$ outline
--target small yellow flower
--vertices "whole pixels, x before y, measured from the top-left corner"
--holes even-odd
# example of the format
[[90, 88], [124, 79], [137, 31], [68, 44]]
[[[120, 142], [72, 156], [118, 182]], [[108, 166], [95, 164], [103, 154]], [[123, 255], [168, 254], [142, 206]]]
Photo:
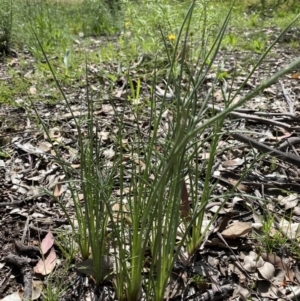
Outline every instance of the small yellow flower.
[[168, 37], [168, 40], [172, 42], [173, 41], [177, 38], [176, 37], [174, 34], [170, 34]]
[[125, 21], [125, 28], [127, 28], [131, 26], [131, 22], [127, 21], [126, 23]]

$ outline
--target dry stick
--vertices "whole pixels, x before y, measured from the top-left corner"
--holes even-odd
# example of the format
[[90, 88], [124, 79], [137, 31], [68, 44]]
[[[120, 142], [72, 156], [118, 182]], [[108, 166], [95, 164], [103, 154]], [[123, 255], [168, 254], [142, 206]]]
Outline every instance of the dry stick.
[[292, 145], [292, 148], [294, 152], [298, 157], [299, 155], [299, 154], [295, 147]]
[[21, 252], [26, 253], [31, 253], [33, 252], [40, 253], [40, 248], [35, 246], [28, 246], [23, 243], [20, 241], [16, 240], [15, 243], [16, 248]]
[[245, 136], [241, 134], [231, 134], [231, 136], [241, 142], [246, 143], [252, 147], [259, 150], [260, 152], [269, 154], [271, 156], [282, 159], [284, 161], [300, 167], [300, 157], [289, 153], [285, 153], [281, 151], [275, 149], [255, 140], [249, 137]]
[[218, 232], [216, 233], [218, 237], [222, 242], [228, 249], [233, 255], [233, 256], [235, 259], [237, 264], [236, 265], [244, 275], [248, 277], [248, 279], [251, 279], [251, 277], [248, 272], [248, 271], [245, 270], [245, 269], [240, 263], [238, 259], [232, 249], [227, 243], [225, 239], [223, 237], [221, 233]]
[[288, 104], [289, 108], [291, 114], [294, 114], [294, 104], [288, 93], [283, 84], [282, 81], [279, 81], [280, 84], [282, 89], [283, 94]]
[[35, 226], [31, 223], [29, 224], [29, 228], [33, 230], [38, 232], [47, 234], [49, 231], [47, 230], [42, 229]]
[[8, 202], [4, 202], [0, 203], [0, 207], [13, 206], [18, 206], [22, 204], [22, 203], [26, 201], [24, 200], [20, 200], [22, 201]]
[[271, 117], [269, 116], [281, 117], [288, 117], [288, 120], [293, 120], [300, 121], [300, 118], [296, 116], [293, 114], [288, 113], [266, 112], [262, 112], [251, 109], [238, 109], [240, 108], [234, 110], [234, 112], [240, 113], [244, 113], [251, 114], [259, 116], [264, 116]]
[[34, 262], [36, 262], [28, 258], [22, 257], [21, 257], [11, 254], [9, 254], [9, 255], [5, 257], [5, 262], [15, 265], [20, 269], [23, 276], [24, 287], [24, 291], [23, 300], [31, 300], [32, 298], [32, 270], [30, 264], [30, 263]]
[[[264, 123], [277, 126], [280, 127], [291, 130], [292, 129], [300, 129], [300, 128], [296, 128], [292, 127], [288, 124], [274, 120], [262, 118], [257, 116], [241, 113], [240, 113], [233, 111], [227, 114], [235, 117], [258, 121], [262, 123]], [[224, 109], [217, 106], [211, 104], [207, 104], [208, 107], [213, 109], [219, 112], [223, 111]]]
[[55, 216], [57, 215], [53, 212], [51, 212], [45, 209], [40, 205], [37, 203], [36, 205], [38, 209], [47, 214], [51, 216]]
[[21, 240], [22, 243], [24, 243], [28, 229], [29, 221], [30, 219], [29, 214], [28, 216], [25, 223], [23, 234]]
[[8, 283], [7, 283], [11, 274], [12, 270], [10, 267], [8, 271], [6, 274], [3, 278], [1, 282], [0, 283], [0, 294], [2, 295], [8, 285]]
[[200, 301], [211, 301], [224, 300], [227, 296], [228, 298], [228, 293], [236, 288], [238, 286], [235, 284], [228, 284], [220, 286], [219, 294], [216, 294], [212, 291], [214, 290], [208, 290], [200, 296], [198, 297], [191, 296], [191, 298], [187, 298], [187, 300]]
[[[24, 288], [24, 292], [23, 299], [26, 300], [31, 300], [32, 296], [32, 269], [30, 265], [31, 261], [31, 259], [10, 254], [5, 258], [5, 262], [13, 264], [19, 267], [23, 276]], [[15, 241], [16, 248], [21, 251], [24, 251], [23, 246], [28, 252], [27, 247], [32, 253], [32, 247], [24, 245], [25, 238], [28, 231], [30, 217], [28, 216], [25, 224], [23, 234], [21, 240], [22, 241]]]
[[289, 137], [291, 138], [286, 138], [288, 139], [278, 146], [280, 147], [276, 148], [279, 150], [282, 150], [288, 147], [289, 146], [297, 144], [300, 144], [300, 137]]
[[265, 189], [270, 190], [278, 190], [283, 189], [287, 190], [289, 189], [294, 192], [300, 193], [300, 185], [296, 183], [282, 183], [278, 182], [268, 183], [262, 183], [252, 182], [242, 181], [241, 184], [242, 184], [249, 187], [260, 187], [263, 185]]

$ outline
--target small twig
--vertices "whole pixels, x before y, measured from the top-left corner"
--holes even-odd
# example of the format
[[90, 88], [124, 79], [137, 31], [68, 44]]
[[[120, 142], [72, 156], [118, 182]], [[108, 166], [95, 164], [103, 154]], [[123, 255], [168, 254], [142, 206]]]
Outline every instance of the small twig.
[[291, 137], [287, 139], [286, 138], [286, 142], [285, 140], [282, 144], [281, 143], [277, 149], [279, 150], [283, 150], [289, 146], [297, 144], [300, 144], [300, 137]]
[[[233, 111], [228, 114], [230, 115], [237, 118], [245, 118], [243, 119], [258, 121], [258, 122], [268, 124], [273, 125], [284, 128], [285, 129], [290, 129], [288, 130], [294, 129], [291, 125], [281, 122], [275, 120], [262, 118], [254, 115], [244, 114], [245, 113], [240, 113]], [[215, 110], [219, 112], [223, 111], [224, 109], [217, 106], [211, 104], [207, 104], [208, 107]]]
[[[8, 285], [7, 283], [9, 278], [11, 274], [12, 270], [10, 267], [8, 271], [6, 274], [3, 278], [1, 282], [0, 283], [0, 294], [4, 294], [3, 293]], [[3, 284], [5, 284], [6, 282], [6, 285]]]
[[33, 252], [40, 253], [40, 248], [35, 246], [27, 246], [20, 241], [15, 241], [15, 245], [18, 250], [25, 253], [31, 253]]
[[47, 210], [43, 208], [37, 203], [36, 205], [38, 209], [45, 213], [46, 214], [52, 216], [56, 216], [56, 214]]
[[282, 159], [284, 161], [295, 165], [299, 167], [300, 167], [300, 157], [289, 153], [285, 153], [268, 146], [249, 137], [239, 134], [231, 134], [234, 138], [241, 142], [246, 143], [252, 147], [259, 150], [260, 152], [265, 153], [266, 153], [271, 156]]
[[25, 239], [28, 229], [29, 221], [30, 219], [29, 214], [26, 220], [24, 228], [23, 233], [21, 240], [22, 243], [24, 243]]
[[210, 301], [225, 300], [225, 299], [228, 295], [229, 292], [235, 289], [236, 285], [237, 284], [227, 284], [222, 286], [221, 286], [218, 294], [216, 294], [212, 291], [214, 290], [208, 290], [200, 296], [198, 297], [192, 296], [184, 300], [203, 301]]
[[277, 117], [286, 117], [287, 120], [292, 121], [292, 120], [296, 121], [300, 121], [300, 119], [299, 117], [294, 115], [295, 114], [285, 113], [281, 113], [273, 112], [275, 113], [269, 112], [262, 112], [251, 109], [235, 109], [234, 112], [249, 114], [255, 115], [258, 116], [266, 116], [268, 117], [272, 116]]
[[42, 229], [35, 226], [31, 223], [29, 224], [29, 228], [38, 232], [42, 233], [46, 233], [46, 234], [50, 231]]
[[170, 93], [166, 92], [167, 91], [162, 89], [157, 85], [155, 86], [156, 90], [155, 92], [158, 97], [160, 97], [165, 98], [165, 99], [170, 101], [174, 99], [175, 98], [173, 93], [170, 89], [168, 86], [168, 88]]
[[32, 298], [32, 270], [30, 266], [31, 262], [32, 263], [37, 261], [34, 261], [29, 258], [21, 257], [11, 254], [9, 254], [9, 255], [5, 257], [5, 262], [15, 265], [20, 269], [23, 276], [24, 290], [23, 300], [31, 300]]
[[294, 152], [298, 157], [299, 155], [299, 154], [295, 147], [294, 146], [293, 144], [292, 147], [292, 148]]
[[216, 233], [218, 237], [222, 242], [223, 243], [224, 243], [229, 250], [231, 252], [235, 259], [237, 264], [236, 264], [237, 266], [241, 271], [242, 272], [249, 278], [247, 279], [251, 279], [251, 276], [249, 274], [240, 263], [238, 259], [234, 253], [231, 248], [227, 243], [226, 241], [221, 234], [221, 233], [218, 232]]
[[282, 89], [283, 94], [286, 100], [289, 107], [289, 110], [291, 114], [294, 114], [294, 104], [288, 93], [283, 84], [282, 81], [279, 81], [280, 84]]
[[[36, 132], [38, 132], [41, 130], [27, 130], [23, 129], [13, 130], [12, 132], [6, 133], [5, 134], [5, 129], [6, 130], [8, 129], [2, 128], [1, 130], [4, 134], [0, 134], [0, 138], [9, 137], [16, 134], [24, 134]], [[9, 130], [11, 130], [10, 128]]]
[[18, 206], [22, 204], [24, 201], [25, 203], [25, 200], [21, 200], [21, 201], [10, 202], [6, 202], [0, 203], [0, 207], [13, 206]]

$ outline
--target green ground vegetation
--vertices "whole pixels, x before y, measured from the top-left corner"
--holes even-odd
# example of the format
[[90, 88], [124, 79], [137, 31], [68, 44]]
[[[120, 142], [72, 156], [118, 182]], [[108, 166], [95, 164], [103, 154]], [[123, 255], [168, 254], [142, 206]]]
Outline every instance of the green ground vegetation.
[[[144, 64], [146, 68], [143, 77], [150, 76], [153, 69], [154, 59], [162, 74], [168, 62], [164, 44], [167, 44], [171, 56], [179, 32], [181, 23], [191, 1], [134, 1], [126, 0], [120, 1], [119, 5], [109, 5], [104, 1], [93, 1], [89, 0], [77, 1], [54, 1], [46, 0], [22, 1], [2, 0], [0, 11], [0, 49], [5, 55], [8, 48], [18, 51], [29, 51], [36, 59], [35, 67], [36, 82], [29, 82], [20, 77], [13, 76], [11, 80], [15, 88], [3, 87], [0, 93], [0, 102], [14, 104], [14, 100], [21, 91], [22, 85], [37, 85], [44, 86], [49, 83], [51, 75], [48, 68], [45, 64], [41, 50], [36, 38], [37, 36], [45, 52], [51, 58], [51, 62], [60, 76], [60, 80], [65, 84], [71, 84], [75, 81], [81, 80], [87, 54], [83, 51], [75, 51], [76, 40], [88, 47], [91, 38], [102, 36], [102, 41], [97, 49], [88, 54], [88, 62], [97, 64], [110, 62], [119, 64], [120, 68], [127, 67], [144, 54], [148, 59], [148, 64]], [[228, 25], [228, 29], [222, 41], [222, 47], [231, 50], [250, 50], [261, 54], [268, 46], [263, 29], [274, 26], [282, 29], [296, 16], [299, 11], [296, 1], [260, 1], [237, 1], [233, 8], [232, 17]], [[216, 1], [198, 0], [195, 8], [191, 24], [189, 42], [195, 46], [186, 50], [190, 62], [197, 59], [204, 46], [208, 49], [221, 26], [220, 21], [224, 19], [230, 5], [231, 1]], [[113, 81], [118, 76], [103, 70], [103, 76]], [[26, 74], [28, 65], [20, 64], [18, 72]], [[298, 48], [298, 39], [292, 39], [288, 42], [293, 47]], [[49, 101], [56, 101], [60, 97], [54, 95]], [[240, 33], [247, 33], [246, 37]]]

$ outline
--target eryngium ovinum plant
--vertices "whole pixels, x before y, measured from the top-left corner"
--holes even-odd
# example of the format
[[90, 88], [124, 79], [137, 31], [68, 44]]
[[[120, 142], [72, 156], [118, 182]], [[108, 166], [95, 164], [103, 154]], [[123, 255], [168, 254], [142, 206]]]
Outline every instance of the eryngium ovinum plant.
[[[79, 184], [70, 178], [70, 166], [58, 159], [66, 174], [75, 210], [76, 224], [62, 201], [57, 199], [69, 220], [81, 251], [82, 259], [93, 258], [86, 264], [98, 284], [108, 278], [113, 280], [117, 294], [118, 300], [140, 300], [144, 295], [147, 300], [163, 300], [166, 295], [167, 282], [171, 279], [175, 262], [181, 260], [185, 264], [191, 261], [214, 218], [204, 224], [204, 209], [212, 198], [211, 193], [210, 179], [218, 142], [221, 136], [224, 120], [228, 114], [277, 81], [280, 77], [289, 72], [300, 63], [300, 59], [292, 63], [271, 77], [263, 80], [259, 85], [236, 103], [231, 103], [238, 93], [224, 93], [224, 111], [210, 117], [206, 114], [207, 106], [213, 92], [213, 87], [207, 92], [206, 96], [199, 99], [197, 92], [203, 83], [218, 53], [230, 16], [230, 10], [208, 51], [204, 42], [205, 49], [200, 49], [198, 63], [194, 73], [189, 71], [188, 89], [181, 87], [186, 68], [185, 60], [181, 59], [178, 72], [176, 57], [180, 45], [183, 45], [183, 58], [196, 1], [192, 2], [184, 20], [172, 56], [165, 45], [170, 65], [165, 92], [158, 97], [153, 92], [148, 120], [149, 130], [146, 135], [139, 122], [141, 116], [132, 110], [136, 120], [136, 131], [132, 140], [130, 168], [124, 166], [124, 161], [128, 162], [128, 154], [124, 155], [122, 138], [124, 115], [115, 109], [119, 129], [115, 139], [115, 147], [118, 151], [112, 163], [101, 160], [103, 151], [100, 146], [101, 142], [98, 138], [93, 112], [93, 103], [87, 91], [88, 115], [80, 118], [73, 116], [79, 137], [80, 165]], [[207, 140], [211, 145], [209, 158], [201, 167], [196, 159]], [[241, 87], [245, 84], [287, 28], [263, 54]], [[118, 179], [120, 198], [114, 199], [113, 194], [115, 179]], [[199, 178], [205, 169], [202, 190], [198, 189]], [[69, 103], [57, 81], [56, 82], [72, 114]], [[198, 139], [205, 130], [206, 136], [205, 142]], [[83, 205], [79, 200], [78, 193], [83, 193]], [[225, 202], [231, 196], [228, 192], [224, 197]], [[156, 83], [154, 79], [152, 91], [155, 91]], [[125, 174], [130, 180], [129, 185], [125, 180]], [[168, 93], [168, 87], [172, 87], [173, 93]], [[191, 203], [187, 205], [187, 195]], [[171, 112], [167, 118], [165, 112]], [[138, 164], [141, 160], [145, 164]]]

